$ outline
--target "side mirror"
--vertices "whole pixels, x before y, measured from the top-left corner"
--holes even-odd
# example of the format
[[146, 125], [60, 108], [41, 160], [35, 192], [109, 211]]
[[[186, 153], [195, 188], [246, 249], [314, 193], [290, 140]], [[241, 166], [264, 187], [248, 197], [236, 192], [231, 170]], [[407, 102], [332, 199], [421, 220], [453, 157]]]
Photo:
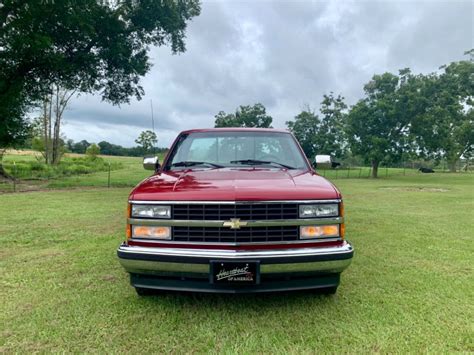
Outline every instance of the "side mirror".
[[332, 160], [330, 155], [316, 155], [315, 158], [315, 167], [319, 169], [330, 169], [332, 166]]
[[144, 157], [143, 162], [143, 166], [145, 170], [151, 170], [155, 171], [159, 169], [160, 167], [159, 160], [157, 156], [152, 156], [150, 157]]

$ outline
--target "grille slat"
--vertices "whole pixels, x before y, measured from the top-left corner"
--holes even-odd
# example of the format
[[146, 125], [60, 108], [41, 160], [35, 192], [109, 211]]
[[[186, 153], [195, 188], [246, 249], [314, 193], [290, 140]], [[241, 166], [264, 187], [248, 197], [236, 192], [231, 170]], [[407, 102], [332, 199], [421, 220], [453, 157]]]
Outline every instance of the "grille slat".
[[244, 204], [240, 205], [212, 204], [205, 205], [181, 204], [173, 206], [173, 218], [177, 220], [228, 220], [231, 218], [239, 218], [243, 220], [265, 220], [294, 219], [298, 218], [298, 204], [276, 204]]
[[[261, 204], [237, 204], [233, 205], [225, 204], [204, 204], [200, 205], [192, 204], [179, 204], [173, 205], [172, 218], [176, 220], [216, 220], [225, 221], [234, 218], [239, 218], [244, 221], [253, 220], [273, 220], [294, 219], [298, 219], [298, 204], [263, 203]], [[234, 230], [227, 227], [173, 227], [173, 238], [176, 241], [191, 242], [222, 242], [237, 243], [270, 242], [291, 241], [299, 239], [299, 228], [296, 226], [278, 226], [276, 227], [244, 227]]]
[[198, 242], [228, 242], [232, 243], [257, 242], [273, 242], [298, 240], [299, 236], [298, 235], [299, 231], [297, 226], [282, 226], [280, 227], [245, 227], [241, 229], [237, 229], [233, 230], [226, 227], [173, 227], [173, 238], [175, 241]]

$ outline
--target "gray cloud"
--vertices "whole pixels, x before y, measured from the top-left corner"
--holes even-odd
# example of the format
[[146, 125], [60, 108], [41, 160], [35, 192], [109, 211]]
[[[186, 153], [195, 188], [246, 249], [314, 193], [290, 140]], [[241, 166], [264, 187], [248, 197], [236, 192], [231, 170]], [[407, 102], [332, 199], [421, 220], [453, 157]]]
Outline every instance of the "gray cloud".
[[153, 100], [157, 133], [160, 145], [168, 145], [180, 130], [196, 127], [212, 127], [215, 115], [220, 109], [230, 113], [240, 104], [263, 103], [274, 118], [274, 127], [285, 127], [285, 121], [293, 118], [306, 103], [317, 107], [323, 94], [332, 91], [344, 95], [350, 105], [362, 96], [362, 86], [374, 74], [409, 67], [416, 72], [433, 72], [441, 65], [463, 58], [463, 52], [473, 47], [473, 3], [469, 1], [329, 1], [231, 1], [204, 2], [201, 15], [190, 24], [187, 36], [187, 53], [172, 56], [168, 48], [153, 48], [150, 53], [154, 66], [143, 82], [146, 94], [142, 101], [133, 100], [130, 105], [115, 107], [103, 102], [96, 96], [82, 96], [74, 100], [65, 115], [64, 134], [75, 140], [86, 139], [90, 141], [106, 140], [131, 147], [140, 130], [151, 128], [150, 100]]

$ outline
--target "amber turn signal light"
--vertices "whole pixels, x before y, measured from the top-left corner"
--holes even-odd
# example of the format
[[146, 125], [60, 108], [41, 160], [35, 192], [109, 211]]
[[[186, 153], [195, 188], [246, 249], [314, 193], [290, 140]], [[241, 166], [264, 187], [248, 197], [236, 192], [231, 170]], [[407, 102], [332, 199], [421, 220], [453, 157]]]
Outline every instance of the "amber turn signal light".
[[137, 238], [146, 238], [167, 239], [171, 239], [171, 227], [153, 226], [137, 226], [133, 225], [132, 228], [132, 237]]
[[308, 239], [322, 237], [339, 237], [339, 225], [324, 225], [322, 226], [304, 226], [300, 227], [300, 239]]
[[[131, 238], [131, 225], [127, 223], [126, 228], [126, 238], [129, 239]], [[131, 214], [131, 205], [129, 202], [127, 205], [126, 215], [127, 219], [130, 218]]]

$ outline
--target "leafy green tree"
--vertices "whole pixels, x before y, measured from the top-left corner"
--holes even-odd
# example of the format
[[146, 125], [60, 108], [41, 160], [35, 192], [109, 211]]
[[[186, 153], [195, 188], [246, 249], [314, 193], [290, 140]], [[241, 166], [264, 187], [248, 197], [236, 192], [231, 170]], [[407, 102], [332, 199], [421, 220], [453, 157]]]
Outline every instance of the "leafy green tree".
[[156, 134], [152, 131], [148, 130], [144, 131], [142, 131], [139, 136], [135, 141], [143, 150], [144, 154], [151, 153], [152, 149], [157, 142], [157, 138]]
[[439, 74], [435, 73], [425, 77], [422, 89], [423, 95], [427, 102], [425, 110], [412, 122], [411, 133], [415, 140], [417, 149], [425, 156], [433, 158], [442, 158], [446, 159], [450, 171], [456, 171], [456, 165], [461, 157], [469, 158], [474, 152], [474, 61], [461, 61], [452, 63], [442, 68], [443, 72]]
[[324, 95], [320, 110], [321, 116], [321, 125], [318, 136], [320, 151], [323, 152], [328, 152], [337, 157], [341, 157], [345, 154], [346, 146], [346, 142], [344, 130], [344, 125], [347, 112], [347, 106], [344, 101], [344, 97], [339, 94], [336, 98], [332, 92], [328, 95]]
[[[31, 132], [33, 137], [34, 149], [41, 151], [47, 165], [58, 165], [65, 150], [64, 138], [61, 135], [61, 126], [64, 112], [70, 100], [74, 96], [74, 91], [70, 91], [64, 90], [58, 86], [52, 85], [50, 94], [43, 96], [41, 105], [42, 113], [41, 117], [34, 119]], [[42, 143], [38, 142], [42, 139]]]
[[404, 151], [408, 151], [410, 147], [408, 132], [412, 119], [423, 110], [422, 99], [419, 93], [420, 77], [412, 74], [409, 69], [402, 69], [399, 76], [389, 73], [385, 73], [381, 75], [374, 75], [371, 81], [364, 86], [365, 98], [361, 100], [352, 107], [348, 115], [346, 125], [346, 132], [352, 153], [364, 157], [365, 161], [371, 164], [372, 170], [372, 177], [376, 178], [378, 174], [378, 168], [381, 162], [391, 162], [400, 160]]
[[[5, 151], [8, 148], [17, 146], [23, 143], [29, 136], [30, 130], [28, 119], [23, 115], [27, 108], [27, 107], [22, 98], [22, 93], [17, 93], [17, 88], [13, 86], [8, 95], [0, 95], [0, 178], [10, 178], [9, 174], [4, 169], [2, 164]], [[2, 70], [1, 65], [0, 67], [0, 73]]]
[[119, 145], [112, 144], [106, 141], [102, 141], [98, 143], [101, 153], [105, 155], [111, 155], [124, 156], [128, 155], [127, 152], [125, 148]]
[[3, 0], [0, 7], [0, 147], [4, 148], [20, 140], [26, 130], [26, 121], [23, 117], [29, 106], [37, 102], [50, 93], [53, 84], [66, 90], [88, 93], [100, 92], [103, 99], [114, 104], [128, 102], [132, 95], [139, 99], [144, 94], [139, 79], [148, 72], [151, 66], [148, 55], [149, 46], [169, 45], [173, 53], [185, 52], [184, 40], [187, 22], [200, 13], [200, 2], [196, 0], [141, 1], [131, 0], [113, 1], [91, 0], [70, 1], [66, 0], [44, 1], [29, 1]]
[[287, 126], [291, 132], [295, 135], [305, 153], [308, 158], [312, 159], [316, 153], [320, 149], [317, 145], [316, 138], [318, 136], [319, 128], [321, 124], [321, 121], [317, 114], [309, 107], [308, 107], [296, 116], [294, 121], [286, 121]]
[[97, 158], [100, 153], [100, 148], [97, 144], [93, 143], [86, 149], [86, 156], [91, 159], [93, 160], [97, 159]]
[[71, 149], [70, 147], [71, 152], [81, 154], [85, 154], [86, 150], [91, 144], [86, 140], [82, 140], [79, 142], [75, 143], [71, 143]]
[[311, 158], [317, 154], [330, 154], [334, 156], [340, 157], [344, 155], [346, 146], [344, 131], [344, 123], [347, 106], [344, 102], [344, 98], [340, 95], [336, 97], [332, 92], [328, 95], [324, 95], [321, 103], [320, 112], [320, 116], [310, 109], [309, 107], [296, 116], [294, 121], [290, 121], [286, 122], [289, 129], [296, 136], [307, 156]]
[[271, 127], [272, 121], [272, 117], [266, 114], [266, 109], [262, 104], [258, 103], [251, 106], [241, 106], [237, 109], [235, 113], [227, 114], [221, 110], [215, 117], [215, 127], [254, 127], [267, 128]]

